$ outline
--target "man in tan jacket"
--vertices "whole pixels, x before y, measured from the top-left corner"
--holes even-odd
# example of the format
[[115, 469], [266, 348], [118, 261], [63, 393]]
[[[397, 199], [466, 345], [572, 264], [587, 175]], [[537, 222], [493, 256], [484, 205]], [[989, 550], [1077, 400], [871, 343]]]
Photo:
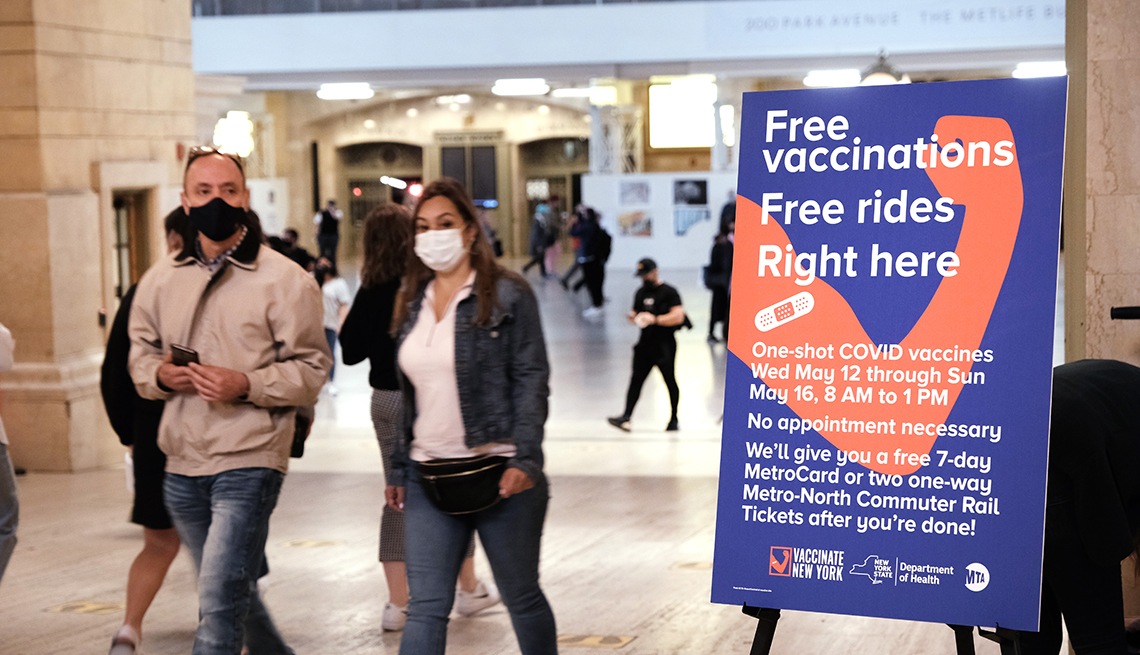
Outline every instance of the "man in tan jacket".
[[208, 148], [195, 148], [189, 153], [181, 202], [198, 234], [186, 240], [183, 251], [158, 263], [139, 282], [129, 323], [131, 375], [141, 397], [166, 400], [157, 442], [167, 457], [164, 491], [167, 507], [198, 568], [199, 621], [193, 655], [239, 655], [244, 638], [252, 653], [291, 654], [257, 596], [255, 583], [272, 513], [287, 466], [297, 406], [314, 404], [333, 362], [322, 329], [323, 304], [317, 283], [291, 260], [262, 245], [259, 226], [247, 216], [249, 196], [240, 159]]

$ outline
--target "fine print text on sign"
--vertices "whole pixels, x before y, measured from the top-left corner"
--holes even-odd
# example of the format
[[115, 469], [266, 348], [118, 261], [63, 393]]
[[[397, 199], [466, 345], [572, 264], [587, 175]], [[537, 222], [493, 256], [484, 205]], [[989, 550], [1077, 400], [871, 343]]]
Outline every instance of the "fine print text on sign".
[[1063, 147], [1066, 79], [1002, 80], [746, 94], [743, 111], [730, 336], [712, 600], [723, 603], [1036, 630], [1039, 605]]

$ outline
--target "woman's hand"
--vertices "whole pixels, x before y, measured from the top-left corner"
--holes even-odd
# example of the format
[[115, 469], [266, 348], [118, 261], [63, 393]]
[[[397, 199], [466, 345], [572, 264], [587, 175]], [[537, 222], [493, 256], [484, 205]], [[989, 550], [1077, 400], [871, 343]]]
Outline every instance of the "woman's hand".
[[396, 486], [388, 485], [384, 493], [386, 504], [394, 510], [402, 512], [404, 507], [404, 488], [401, 486]]
[[521, 470], [516, 468], [507, 468], [500, 481], [500, 496], [503, 498], [508, 498], [512, 495], [520, 493], [533, 487], [534, 483], [528, 475]]

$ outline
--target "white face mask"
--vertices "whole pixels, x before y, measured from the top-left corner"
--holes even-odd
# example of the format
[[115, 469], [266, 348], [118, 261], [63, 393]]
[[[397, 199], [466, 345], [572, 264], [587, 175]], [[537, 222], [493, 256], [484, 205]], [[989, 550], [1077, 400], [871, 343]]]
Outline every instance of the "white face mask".
[[438, 272], [444, 272], [452, 270], [468, 252], [464, 243], [461, 229], [448, 229], [446, 230], [429, 230], [415, 236], [414, 252], [426, 266]]

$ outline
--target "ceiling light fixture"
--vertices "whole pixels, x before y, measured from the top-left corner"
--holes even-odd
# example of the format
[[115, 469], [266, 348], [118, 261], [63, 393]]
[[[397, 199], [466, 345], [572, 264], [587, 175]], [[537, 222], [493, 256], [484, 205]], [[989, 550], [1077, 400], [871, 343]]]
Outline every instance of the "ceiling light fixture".
[[318, 97], [325, 100], [336, 100], [367, 99], [372, 98], [375, 94], [368, 83], [324, 83], [317, 92]]
[[906, 84], [910, 83], [910, 77], [893, 66], [887, 61], [887, 55], [885, 50], [880, 50], [876, 63], [862, 72], [860, 86], [892, 85], [901, 83]]
[[1024, 79], [1033, 78], [1063, 76], [1067, 74], [1067, 69], [1064, 61], [1047, 61], [1045, 62], [1027, 62], [1019, 63], [1011, 75], [1015, 78]]
[[550, 87], [543, 78], [519, 78], [517, 79], [503, 79], [497, 80], [492, 88], [492, 94], [500, 96], [511, 96], [544, 95], [550, 91]]

